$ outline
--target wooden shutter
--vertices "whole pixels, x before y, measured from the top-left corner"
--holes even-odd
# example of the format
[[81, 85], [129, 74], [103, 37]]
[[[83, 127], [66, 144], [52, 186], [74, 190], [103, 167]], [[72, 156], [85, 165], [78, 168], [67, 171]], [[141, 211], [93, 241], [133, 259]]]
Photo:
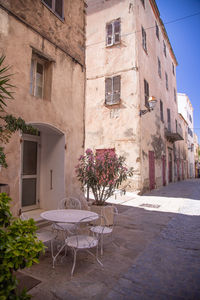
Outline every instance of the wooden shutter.
[[144, 82], [144, 87], [145, 101], [145, 106], [148, 107], [149, 107], [148, 98], [149, 100], [149, 85], [147, 81], [145, 79]]
[[114, 77], [113, 78], [113, 103], [118, 103], [120, 100], [120, 86], [121, 76], [116, 76]]
[[105, 83], [105, 100], [106, 104], [111, 104], [112, 102], [112, 78], [106, 78]]
[[63, 17], [63, 0], [55, 0], [55, 11], [62, 19]]
[[171, 133], [171, 122], [170, 109], [167, 109], [167, 119], [168, 125], [168, 129]]
[[161, 121], [164, 121], [163, 110], [163, 103], [160, 99], [160, 115]]
[[143, 48], [146, 52], [147, 51], [146, 38], [146, 33], [143, 27], [142, 28], [142, 42]]
[[116, 20], [114, 23], [114, 42], [115, 44], [120, 42], [120, 20]]
[[112, 45], [113, 43], [113, 27], [112, 23], [108, 23], [110, 24], [107, 24], [106, 29], [107, 34], [106, 43], [108, 45]]

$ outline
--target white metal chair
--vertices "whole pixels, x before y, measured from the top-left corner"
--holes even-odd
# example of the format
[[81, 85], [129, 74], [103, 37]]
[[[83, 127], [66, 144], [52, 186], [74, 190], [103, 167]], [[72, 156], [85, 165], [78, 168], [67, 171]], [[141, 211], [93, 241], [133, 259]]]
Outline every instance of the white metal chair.
[[[76, 264], [77, 251], [84, 250], [86, 251], [93, 256], [97, 258], [96, 259], [101, 266], [104, 266], [98, 258], [98, 246], [100, 235], [90, 235], [90, 230], [89, 225], [91, 221], [94, 222], [93, 218], [92, 217], [88, 217], [80, 220], [80, 222], [75, 225], [75, 229], [73, 232], [69, 232], [68, 236], [65, 240], [65, 244], [61, 247], [54, 260], [54, 263], [59, 254], [63, 251], [65, 247], [70, 247], [73, 251], [73, 264], [71, 272], [71, 276], [73, 276], [74, 271]], [[95, 255], [89, 250], [93, 248], [96, 248], [96, 255]], [[83, 224], [85, 225], [83, 228]], [[53, 266], [54, 268], [54, 264], [53, 262]], [[103, 225], [102, 228], [103, 230]]]
[[100, 217], [100, 225], [94, 226], [93, 225], [90, 229], [94, 234], [99, 235], [100, 239], [101, 255], [103, 255], [103, 245], [104, 235], [106, 235], [111, 234], [113, 239], [113, 230], [115, 225], [116, 219], [117, 214], [118, 216], [118, 212], [117, 207], [113, 206], [112, 205], [113, 212], [114, 210], [114, 215], [113, 224], [111, 226], [107, 226], [106, 222], [105, 207], [102, 207], [102, 215]]
[[[81, 209], [81, 203], [77, 198], [71, 197], [66, 197], [61, 200], [58, 205], [58, 209]], [[69, 230], [72, 231], [74, 227], [74, 224], [70, 223], [65, 223], [57, 222], [59, 223], [54, 223], [52, 226], [53, 230], [57, 232], [58, 235], [58, 232], [62, 232], [64, 240], [66, 237], [66, 235]]]

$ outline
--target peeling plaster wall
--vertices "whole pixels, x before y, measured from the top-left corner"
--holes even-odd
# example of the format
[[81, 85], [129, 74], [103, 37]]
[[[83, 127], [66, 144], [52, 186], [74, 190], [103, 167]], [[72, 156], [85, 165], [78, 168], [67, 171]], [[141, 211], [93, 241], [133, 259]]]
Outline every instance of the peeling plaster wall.
[[[162, 186], [162, 163], [161, 159], [162, 155], [166, 155], [166, 166], [168, 166], [168, 150], [169, 148], [173, 149], [173, 144], [167, 141], [164, 134], [164, 128], [167, 127], [167, 108], [169, 108], [171, 112], [171, 128], [174, 133], [175, 131], [175, 119], [178, 119], [177, 103], [174, 98], [174, 88], [176, 91], [176, 77], [172, 71], [172, 62], [175, 69], [176, 65], [176, 61], [171, 53], [167, 41], [159, 26], [159, 41], [156, 35], [155, 20], [160, 27], [159, 19], [155, 17], [152, 7], [149, 1], [145, 1], [145, 10], [140, 0], [138, 1], [136, 7], [137, 15], [136, 13], [137, 27], [136, 39], [138, 43], [139, 76], [139, 80], [141, 99], [140, 103], [141, 109], [145, 109], [144, 88], [144, 78], [149, 84], [149, 96], [155, 96], [158, 101], [154, 111], [141, 116], [141, 140], [142, 178], [143, 183], [142, 184], [144, 190], [149, 189], [149, 164], [148, 151], [154, 151], [155, 155], [155, 169], [156, 187]], [[146, 28], [147, 53], [143, 50], [142, 41], [141, 27]], [[161, 121], [160, 114], [160, 99], [163, 103], [164, 122]], [[159, 77], [158, 70], [158, 56], [161, 63], [161, 78]], [[163, 50], [163, 40], [165, 41], [167, 54], [165, 58]], [[168, 74], [168, 90], [166, 89], [165, 72]], [[166, 178], [168, 184], [168, 171], [166, 167]], [[148, 28], [153, 26], [153, 28], [149, 29]]]
[[[64, 12], [65, 20], [61, 21], [48, 9], [39, 0], [35, 1], [0, 1], [0, 3], [24, 20], [33, 27], [33, 30], [0, 7], [0, 37], [1, 41], [0, 52], [6, 55], [5, 65], [6, 64], [11, 66], [12, 82], [16, 87], [13, 101], [9, 101], [7, 111], [16, 116], [21, 116], [28, 123], [34, 123], [49, 124], [57, 129], [64, 134], [66, 143], [64, 168], [65, 172], [64, 176], [66, 194], [77, 195], [80, 193], [79, 185], [74, 173], [74, 168], [77, 163], [78, 156], [83, 152], [84, 138], [84, 92], [85, 81], [84, 58], [84, 4], [82, 0], [68, 1], [64, 2]], [[35, 97], [29, 94], [30, 78], [30, 72], [32, 52], [32, 46], [52, 59], [52, 73], [51, 98], [47, 100]], [[21, 206], [20, 199], [21, 154], [20, 134], [16, 133], [6, 147], [7, 160], [9, 165], [8, 169], [0, 172], [0, 182], [10, 184], [10, 194], [13, 199], [13, 208], [15, 215]], [[50, 38], [52, 42], [49, 42], [44, 36]], [[43, 36], [36, 32], [34, 29], [38, 30]], [[64, 48], [63, 52], [59, 47]], [[75, 59], [70, 58], [71, 54]]]
[[[93, 149], [106, 148], [115, 148], [117, 154], [124, 155], [127, 163], [129, 167], [134, 167], [135, 172], [133, 177], [130, 181], [130, 185], [132, 189], [138, 189], [140, 184], [140, 121], [138, 111], [139, 106], [138, 87], [138, 80], [136, 54], [136, 44], [134, 32], [136, 27], [134, 13], [134, 8], [133, 1], [113, 0], [109, 1], [87, 0], [88, 7], [87, 12], [86, 47], [87, 84], [86, 85], [86, 141], [85, 146]], [[114, 106], [105, 106], [105, 78], [114, 76], [121, 75], [121, 104]], [[118, 18], [121, 20], [121, 40], [120, 44], [110, 47], [106, 47], [106, 23]]]

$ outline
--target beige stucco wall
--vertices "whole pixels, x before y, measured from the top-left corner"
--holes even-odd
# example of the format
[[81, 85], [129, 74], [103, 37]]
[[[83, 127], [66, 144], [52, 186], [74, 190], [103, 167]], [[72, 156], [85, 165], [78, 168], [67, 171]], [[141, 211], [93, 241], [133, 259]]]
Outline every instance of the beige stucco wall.
[[[176, 131], [175, 120], [178, 120], [177, 103], [174, 99], [174, 88], [176, 91], [176, 75], [172, 73], [172, 61], [175, 69], [177, 63], [165, 32], [161, 28], [161, 22], [153, 1], [145, 1], [145, 9], [140, 1], [129, 1], [113, 0], [104, 2], [97, 0], [88, 0], [86, 36], [86, 64], [87, 68], [86, 99], [86, 147], [97, 148], [115, 148], [117, 153], [126, 155], [128, 165], [134, 167], [135, 171], [132, 188], [143, 190], [149, 189], [149, 151], [155, 151], [155, 171], [156, 187], [162, 186], [162, 165], [161, 159], [162, 155], [166, 155], [166, 180], [168, 184], [168, 152], [172, 152], [173, 160], [173, 171], [174, 166], [176, 143], [171, 143], [166, 140], [164, 130], [167, 125], [167, 107], [171, 112], [171, 124], [172, 132]], [[117, 107], [105, 108], [105, 77], [121, 75], [121, 97], [122, 103]], [[121, 43], [107, 48], [105, 44], [106, 34], [106, 23], [118, 18], [121, 20]], [[149, 96], [155, 96], [158, 101], [155, 110], [140, 117], [139, 110], [144, 108], [144, 78], [149, 84]], [[147, 53], [143, 50], [141, 26], [146, 29], [147, 43]], [[160, 121], [160, 98], [163, 102], [164, 122]], [[155, 19], [159, 26], [160, 40], [156, 38]], [[158, 56], [161, 62], [161, 79], [158, 74]], [[167, 51], [166, 58], [163, 52], [163, 40], [165, 40]], [[168, 75], [168, 91], [165, 85], [165, 71]], [[172, 180], [176, 180], [174, 172]]]
[[[0, 52], [6, 55], [5, 64], [10, 65], [12, 74], [12, 83], [16, 86], [14, 96], [15, 100], [9, 101], [7, 111], [15, 116], [21, 116], [28, 123], [36, 123], [49, 125], [59, 130], [64, 136], [66, 146], [65, 147], [64, 175], [65, 189], [66, 194], [74, 196], [80, 194], [79, 185], [75, 177], [74, 168], [77, 163], [77, 159], [83, 150], [84, 140], [84, 92], [85, 79], [84, 58], [84, 42], [84, 3], [80, 0], [65, 2], [64, 9], [65, 21], [61, 21], [39, 1], [32, 3], [32, 1], [28, 1], [22, 6], [21, 1], [0, 1], [10, 10], [24, 20], [35, 29], [41, 32], [44, 36], [48, 36], [51, 42], [46, 39], [34, 30], [21, 22], [0, 7], [0, 37], [1, 41], [0, 48]], [[31, 46], [42, 52], [53, 60], [52, 65], [53, 70], [51, 99], [48, 100], [37, 98], [29, 94], [30, 78], [30, 71], [32, 51]], [[8, 169], [0, 172], [0, 182], [10, 184], [10, 194], [14, 201], [15, 213], [20, 207], [20, 185], [21, 163], [21, 155], [20, 134], [16, 133], [6, 147], [7, 160], [9, 165]], [[70, 56], [74, 56], [74, 61]]]
[[[141, 116], [141, 156], [143, 168], [142, 169], [142, 186], [144, 190], [149, 188], [149, 168], [148, 151], [155, 151], [155, 171], [156, 187], [162, 186], [162, 166], [161, 159], [162, 155], [166, 155], [166, 166], [168, 165], [168, 153], [169, 147], [172, 151], [175, 146], [167, 141], [164, 134], [164, 128], [167, 127], [167, 108], [169, 108], [171, 113], [171, 126], [172, 132], [176, 132], [175, 125], [175, 121], [178, 117], [177, 104], [174, 100], [174, 87], [176, 90], [176, 77], [172, 72], [172, 62], [175, 69], [176, 65], [176, 61], [170, 50], [170, 46], [161, 28], [161, 24], [158, 17], [154, 13], [153, 8], [149, 1], [145, 1], [145, 10], [141, 2], [141, 1], [137, 1], [136, 9], [137, 29], [136, 37], [138, 50], [139, 80], [140, 90], [140, 100], [141, 109], [145, 109], [144, 102], [144, 79], [146, 79], [149, 84], [149, 92], [150, 96], [154, 96], [158, 101], [154, 111]], [[147, 53], [143, 50], [142, 41], [141, 26], [146, 29]], [[161, 121], [160, 116], [160, 99], [163, 103], [164, 122]], [[161, 79], [158, 73], [158, 58], [160, 59], [161, 65]], [[159, 40], [156, 35], [155, 20], [159, 27]], [[166, 89], [165, 72], [168, 74], [168, 90]], [[165, 41], [166, 47], [166, 58], [163, 51], [163, 40]], [[166, 169], [166, 179], [168, 184], [167, 169]]]
[[[87, 1], [88, 7], [87, 11], [86, 50], [87, 79], [86, 100], [86, 147], [92, 148], [93, 150], [101, 148], [115, 148], [117, 154], [124, 155], [129, 166], [133, 166], [135, 170], [134, 181], [134, 187], [138, 189], [138, 173], [140, 173], [139, 132], [138, 101], [138, 85], [137, 66], [135, 58], [136, 57], [135, 38], [133, 34], [135, 30], [135, 21], [133, 15], [133, 9], [127, 1], [113, 1], [101, 3], [96, 0], [94, 1]], [[114, 106], [105, 106], [105, 78], [121, 75], [121, 101], [120, 105]], [[121, 40], [120, 44], [110, 47], [106, 47], [106, 23], [118, 18], [121, 20]]]

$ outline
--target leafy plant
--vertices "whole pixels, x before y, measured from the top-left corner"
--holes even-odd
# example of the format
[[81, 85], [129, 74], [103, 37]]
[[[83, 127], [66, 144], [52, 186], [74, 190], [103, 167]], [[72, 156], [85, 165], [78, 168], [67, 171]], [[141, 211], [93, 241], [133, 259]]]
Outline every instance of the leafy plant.
[[27, 294], [25, 290], [21, 293], [18, 293], [16, 289], [18, 283], [15, 276], [13, 272], [26, 267], [30, 267], [34, 263], [38, 263], [40, 253], [44, 251], [44, 246], [42, 242], [37, 239], [36, 232], [37, 227], [33, 219], [26, 220], [14, 219], [10, 211], [10, 207], [9, 203], [11, 200], [6, 193], [0, 193], [0, 300], [23, 300], [30, 299], [30, 295]]
[[125, 165], [125, 158], [122, 156], [117, 156], [113, 150], [106, 150], [102, 152], [98, 152], [94, 154], [91, 149], [87, 149], [85, 155], [80, 156], [78, 165], [76, 167], [76, 174], [78, 179], [81, 183], [82, 189], [86, 186], [92, 190], [95, 200], [95, 205], [104, 205], [106, 200], [114, 194], [114, 192], [128, 177], [133, 175], [133, 168], [128, 169]]
[[[3, 144], [8, 143], [13, 133], [19, 130], [20, 130], [24, 133], [32, 134], [34, 135], [38, 135], [38, 130], [34, 128], [30, 125], [27, 125], [24, 120], [20, 117], [16, 118], [10, 114], [7, 114], [5, 110], [6, 106], [7, 106], [6, 101], [9, 100], [14, 99], [12, 90], [15, 86], [11, 84], [10, 83], [11, 78], [12, 74], [10, 74], [6, 73], [10, 70], [10, 66], [3, 66], [5, 58], [5, 56], [0, 56], [0, 121], [1, 119], [0, 126], [0, 142], [5, 143]], [[6, 168], [8, 166], [6, 160], [6, 156], [4, 152], [4, 148], [0, 146], [0, 165]]]

